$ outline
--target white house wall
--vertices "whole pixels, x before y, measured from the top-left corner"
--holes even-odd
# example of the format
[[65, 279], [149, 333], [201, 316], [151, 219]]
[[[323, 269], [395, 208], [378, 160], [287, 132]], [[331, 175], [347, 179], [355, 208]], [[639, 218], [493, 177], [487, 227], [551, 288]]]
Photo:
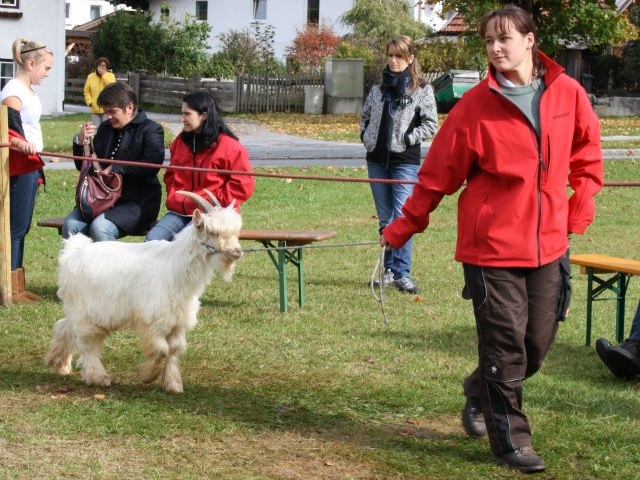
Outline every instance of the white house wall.
[[[275, 55], [278, 60], [284, 61], [286, 56], [285, 51], [295, 37], [298, 31], [305, 28], [307, 17], [307, 0], [267, 0], [267, 17], [263, 24], [274, 26], [274, 45]], [[250, 30], [253, 19], [253, 0], [208, 0], [208, 22], [212, 27], [209, 38], [210, 53], [221, 50], [218, 35], [233, 30]], [[354, 0], [320, 0], [320, 23], [331, 25], [336, 34], [342, 35], [348, 31], [338, 22], [338, 18], [353, 6]], [[178, 20], [183, 20], [185, 13], [195, 16], [195, 0], [168, 0], [172, 17]], [[149, 0], [150, 8], [155, 20], [159, 19], [160, 9], [165, 0]]]
[[[64, 52], [65, 48], [65, 0], [20, 0], [18, 11], [23, 13], [22, 18], [10, 18], [0, 17], [0, 30], [2, 34], [2, 42], [0, 42], [0, 58], [7, 61], [12, 61], [11, 47], [16, 38], [23, 37], [29, 40], [38, 40], [44, 42], [54, 53], [54, 63], [48, 78], [44, 79], [41, 85], [34, 87], [42, 101], [43, 109], [43, 115], [49, 115], [62, 111], [64, 94], [65, 66]], [[16, 12], [16, 9], [4, 9], [0, 7], [1, 12]]]
[[107, 0], [64, 0], [65, 3], [69, 5], [69, 16], [66, 18], [65, 25], [67, 29], [72, 29], [79, 25], [81, 25], [92, 20], [91, 15], [91, 7], [99, 7], [100, 11], [100, 16], [104, 16], [115, 11], [115, 7]]

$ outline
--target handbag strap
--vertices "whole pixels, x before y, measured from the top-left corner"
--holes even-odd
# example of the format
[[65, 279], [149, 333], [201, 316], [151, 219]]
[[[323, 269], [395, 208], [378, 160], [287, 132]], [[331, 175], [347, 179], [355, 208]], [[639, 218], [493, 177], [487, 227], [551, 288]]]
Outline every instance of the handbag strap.
[[102, 172], [93, 169], [89, 171], [89, 175], [93, 175], [97, 181], [105, 191], [113, 192], [119, 190], [121, 186], [122, 178], [120, 174], [113, 173], [113, 174], [109, 175], [117, 179], [117, 185], [113, 187], [109, 187], [104, 181]]

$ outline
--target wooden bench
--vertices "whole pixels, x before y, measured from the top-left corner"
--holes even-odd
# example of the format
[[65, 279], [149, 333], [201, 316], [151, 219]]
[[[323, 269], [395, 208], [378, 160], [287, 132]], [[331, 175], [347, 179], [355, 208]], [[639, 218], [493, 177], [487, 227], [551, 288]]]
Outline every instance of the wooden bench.
[[[580, 265], [580, 273], [588, 275], [587, 299], [586, 347], [590, 346], [591, 342], [592, 314], [592, 302], [598, 300], [616, 300], [616, 339], [619, 344], [624, 340], [624, 316], [627, 287], [631, 276], [640, 274], [640, 261], [598, 254], [577, 254], [570, 256], [570, 264]], [[614, 293], [614, 297], [597, 298], [606, 291]]]
[[[304, 307], [303, 247], [310, 244], [332, 238], [337, 235], [335, 231], [323, 230], [284, 230], [262, 229], [242, 229], [239, 236], [239, 240], [251, 240], [259, 242], [266, 248], [269, 256], [278, 271], [280, 311], [285, 313], [288, 309], [287, 292], [287, 264], [291, 263], [297, 267], [298, 277], [298, 286], [299, 306]], [[41, 227], [56, 228], [60, 234], [64, 218], [59, 217], [38, 220], [37, 225]]]

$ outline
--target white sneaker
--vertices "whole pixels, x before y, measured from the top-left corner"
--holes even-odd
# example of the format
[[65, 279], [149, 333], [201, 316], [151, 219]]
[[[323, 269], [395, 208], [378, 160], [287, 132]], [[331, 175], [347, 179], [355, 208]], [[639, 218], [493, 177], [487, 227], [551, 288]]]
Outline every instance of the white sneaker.
[[415, 283], [409, 276], [405, 276], [394, 281], [394, 287], [398, 290], [402, 292], [413, 294], [418, 294], [420, 291], [419, 287]]
[[[393, 284], [395, 279], [394, 274], [390, 269], [386, 269], [382, 276], [382, 280], [383, 286], [385, 288]], [[379, 282], [378, 278], [375, 278], [372, 283], [373, 287], [377, 287], [379, 286]]]

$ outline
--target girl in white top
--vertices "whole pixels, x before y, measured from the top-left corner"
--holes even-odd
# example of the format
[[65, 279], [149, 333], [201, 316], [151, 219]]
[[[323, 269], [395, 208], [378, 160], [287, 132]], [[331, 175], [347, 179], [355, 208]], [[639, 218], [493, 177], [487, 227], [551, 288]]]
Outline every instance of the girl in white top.
[[[12, 132], [10, 139], [11, 146], [16, 150], [10, 153], [10, 220], [11, 242], [11, 264], [12, 274], [20, 282], [24, 283], [24, 273], [22, 267], [25, 237], [30, 227], [38, 188], [41, 164], [35, 154], [43, 150], [43, 139], [40, 123], [42, 105], [38, 96], [33, 87], [40, 84], [48, 75], [53, 63], [53, 53], [46, 45], [38, 41], [29, 41], [23, 38], [19, 38], [14, 41], [12, 49], [14, 61], [17, 67], [16, 75], [5, 86], [0, 94], [1, 103], [9, 108], [9, 127]], [[33, 301], [37, 296], [25, 291], [13, 296], [13, 301]]]

